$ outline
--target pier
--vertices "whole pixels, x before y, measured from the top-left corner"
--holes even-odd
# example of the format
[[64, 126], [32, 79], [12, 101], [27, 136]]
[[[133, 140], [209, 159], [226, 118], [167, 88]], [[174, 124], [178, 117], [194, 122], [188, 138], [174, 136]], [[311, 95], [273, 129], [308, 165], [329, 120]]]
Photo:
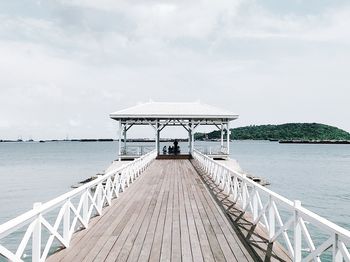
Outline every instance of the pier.
[[144, 173], [118, 200], [106, 209], [105, 213], [91, 229], [84, 230], [78, 233], [73, 237], [70, 247], [49, 257], [48, 261], [168, 261], [253, 261], [247, 249], [241, 242], [224, 213], [211, 195], [189, 160], [154, 160]]
[[[350, 261], [350, 232], [303, 207], [300, 201], [288, 199], [255, 182], [222, 161], [229, 161], [229, 132], [226, 132], [226, 144], [224, 140], [225, 130], [229, 131], [229, 122], [237, 118], [235, 114], [200, 104], [157, 104], [150, 103], [110, 114], [112, 119], [119, 121], [119, 135], [118, 158], [106, 171], [104, 175], [46, 203], [35, 203], [33, 209], [0, 226], [0, 261], [53, 261], [297, 261]], [[131, 156], [126, 154], [127, 144], [122, 145], [121, 140], [123, 135], [125, 142], [128, 129], [136, 125], [149, 125], [155, 132], [155, 149]], [[160, 147], [160, 133], [163, 128], [174, 125], [179, 125], [185, 128], [189, 135], [187, 151], [182, 149], [181, 154], [162, 154]], [[215, 125], [221, 132], [221, 150], [214, 156], [195, 148], [193, 133], [197, 125]], [[13, 243], [13, 234], [21, 235], [19, 243]]]

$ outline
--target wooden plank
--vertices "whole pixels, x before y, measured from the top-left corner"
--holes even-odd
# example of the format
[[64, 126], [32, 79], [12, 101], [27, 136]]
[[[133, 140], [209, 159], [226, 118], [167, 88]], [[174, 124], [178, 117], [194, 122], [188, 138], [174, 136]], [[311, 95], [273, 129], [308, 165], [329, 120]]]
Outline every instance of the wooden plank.
[[145, 230], [141, 228], [143, 224], [145, 229], [146, 227], [147, 229], [148, 223], [156, 205], [157, 200], [159, 197], [160, 190], [162, 186], [164, 179], [164, 177], [161, 177], [157, 178], [157, 182], [153, 183], [157, 185], [156, 187], [152, 186], [153, 187], [150, 193], [150, 194], [154, 193], [150, 201], [144, 202], [145, 212], [141, 211], [138, 215], [137, 221], [136, 222], [133, 226], [131, 231], [129, 232], [126, 240], [117, 259], [117, 261], [126, 261], [133, 246], [135, 240], [140, 233], [140, 230], [144, 232], [145, 232]]
[[229, 232], [232, 234], [225, 234], [225, 236], [228, 242], [233, 253], [238, 261], [245, 260], [250, 261], [254, 261], [254, 260], [246, 249], [246, 248], [238, 237], [234, 231], [233, 226], [228, 220], [221, 209], [211, 195], [207, 188], [205, 188], [201, 189], [207, 191], [207, 193], [202, 193], [205, 198], [221, 228], [223, 232]]
[[225, 236], [230, 235], [230, 231], [222, 231], [214, 216], [209, 208], [210, 208], [207, 204], [203, 198], [203, 194], [199, 192], [196, 193], [196, 197], [198, 197], [198, 201], [201, 201], [204, 207], [205, 211], [212, 226], [220, 247], [227, 261], [244, 261], [242, 260], [246, 258], [240, 257], [240, 260], [237, 260], [229, 245]]
[[227, 220], [225, 215], [223, 214], [225, 223], [230, 225], [229, 229], [234, 232], [233, 235], [242, 251], [249, 261], [261, 260], [268, 261], [288, 261], [292, 260], [288, 256], [285, 249], [278, 243], [270, 244], [267, 239], [267, 235], [263, 231], [259, 225], [255, 226], [253, 225], [251, 216], [247, 214], [242, 215], [241, 210], [238, 209], [232, 201], [227, 198], [227, 195], [223, 194], [222, 190], [215, 185], [208, 175], [204, 174], [200, 175], [210, 189], [213, 194], [216, 201], [214, 202], [219, 202], [222, 208], [231, 219], [231, 221]]
[[[161, 250], [160, 261], [170, 261], [171, 257], [172, 237], [172, 232], [173, 208], [174, 186], [174, 177], [178, 174], [170, 174], [173, 173], [170, 169], [166, 171], [169, 171], [165, 174], [170, 176], [169, 197], [166, 209], [164, 228], [163, 232]], [[166, 160], [169, 164], [169, 166], [173, 167], [174, 162], [170, 160]], [[173, 172], [177, 169], [172, 169]]]
[[[159, 261], [160, 259], [161, 252], [162, 246], [162, 241], [166, 216], [167, 209], [167, 205], [169, 205], [170, 191], [170, 182], [166, 184], [165, 192], [165, 196], [166, 196], [162, 204], [160, 214], [158, 218], [157, 224], [155, 232], [151, 250], [149, 258], [150, 261]], [[164, 165], [170, 162], [167, 160], [163, 160]], [[160, 161], [162, 160], [157, 160]]]
[[[95, 232], [102, 218], [102, 216], [97, 216], [92, 218], [91, 218], [88, 229], [84, 229], [73, 234], [73, 236], [70, 245], [71, 247], [74, 246], [83, 241], [87, 234], [90, 233]], [[64, 258], [67, 254], [72, 252], [72, 248], [61, 249], [60, 251], [53, 254], [46, 259], [46, 261], [59, 261]], [[112, 206], [108, 206], [103, 210], [105, 211], [104, 216], [107, 216], [111, 214]], [[116, 202], [115, 200], [112, 202]]]
[[[84, 254], [84, 250], [89, 250], [84, 248], [89, 241], [89, 239], [96, 235], [100, 235], [100, 232], [105, 232], [105, 230], [101, 230], [107, 225], [112, 224], [107, 221], [115, 221], [114, 216], [116, 214], [120, 214], [127, 211], [129, 205], [133, 202], [123, 201], [127, 199], [132, 199], [137, 196], [132, 191], [142, 190], [142, 181], [149, 170], [146, 170], [144, 174], [139, 177], [132, 185], [133, 186], [129, 188], [119, 196], [119, 198], [113, 201], [112, 205], [110, 207], [106, 207], [102, 216], [97, 217], [96, 221], [94, 225], [89, 227], [89, 229], [81, 231], [82, 234], [77, 238], [73, 237], [71, 244], [71, 248], [65, 249], [55, 254], [48, 259], [51, 261], [72, 261], [76, 255], [80, 254], [80, 255]], [[122, 212], [115, 212], [119, 210]]]
[[[203, 223], [206, 234], [215, 260], [218, 261], [225, 261], [225, 257], [221, 249], [220, 245], [216, 236], [215, 230], [210, 222], [210, 220], [206, 213], [205, 206], [204, 208], [203, 204], [198, 197], [195, 190], [191, 190], [189, 195], [192, 202], [194, 198], [197, 205], [198, 210]], [[191, 186], [192, 189], [194, 186], [191, 182], [191, 178], [189, 175], [188, 182]], [[190, 174], [192, 174], [193, 175], [194, 174], [190, 172]]]
[[[152, 218], [152, 220], [147, 231], [145, 239], [143, 244], [141, 250], [138, 260], [139, 261], [149, 261], [151, 256], [151, 253], [154, 252], [153, 256], [151, 257], [156, 257], [157, 252], [156, 247], [153, 251], [153, 245], [157, 236], [158, 238], [161, 237], [161, 233], [157, 232], [157, 228], [162, 226], [160, 224], [164, 224], [165, 212], [165, 210], [166, 204], [168, 200], [168, 196], [169, 192], [165, 191], [164, 193], [163, 191], [163, 196], [159, 209], [159, 213], [153, 216], [154, 220]], [[160, 243], [155, 245], [160, 246]], [[158, 250], [160, 254], [160, 249], [158, 249]]]
[[194, 261], [203, 261], [203, 256], [202, 252], [208, 252], [204, 250], [203, 249], [201, 250], [199, 237], [195, 222], [191, 205], [192, 197], [191, 193], [189, 191], [189, 187], [191, 187], [190, 181], [189, 177], [192, 175], [188, 170], [188, 166], [186, 165], [188, 161], [183, 161], [181, 171], [182, 175], [182, 184], [184, 195], [185, 211], [186, 209], [187, 220], [189, 231], [192, 255]]
[[[109, 223], [110, 227], [105, 229], [104, 233], [107, 232], [112, 232], [112, 234], [105, 234], [101, 236], [101, 232], [96, 233], [96, 235], [84, 242], [85, 246], [82, 249], [78, 256], [80, 260], [89, 261], [93, 261], [95, 257], [99, 254], [101, 250], [104, 246], [105, 242], [107, 242], [109, 237], [114, 236], [118, 239], [120, 235], [115, 233], [116, 229], [122, 230], [127, 222], [129, 220], [125, 219], [125, 218], [133, 214], [132, 210], [137, 207], [135, 203], [130, 201], [131, 202], [129, 207], [125, 208], [125, 212], [115, 219], [113, 221], [111, 218], [111, 223]], [[108, 224], [107, 221], [104, 221], [104, 225]], [[97, 245], [96, 243], [101, 243]]]
[[[127, 204], [124, 209], [121, 210], [121, 212], [115, 212], [111, 217], [104, 219], [104, 223], [101, 226], [98, 231], [94, 233], [94, 236], [101, 236], [97, 239], [90, 239], [85, 242], [76, 259], [83, 260], [85, 257], [87, 261], [91, 261], [99, 252], [98, 247], [95, 246], [96, 241], [99, 242], [104, 240], [103, 236], [107, 234], [109, 236], [112, 231], [112, 235], [120, 237], [116, 231], [121, 230], [127, 222], [125, 218], [133, 214], [135, 208], [137, 204], [136, 199], [139, 199], [139, 196], [131, 195], [131, 198], [126, 197], [124, 200]], [[146, 189], [144, 189], [139, 193], [144, 194]], [[135, 188], [132, 189], [135, 190]]]
[[[141, 223], [144, 216], [145, 215], [156, 188], [157, 184], [151, 186], [150, 184], [151, 188], [147, 187], [147, 192], [139, 195], [138, 201], [135, 201], [135, 208], [133, 208], [132, 212], [130, 217], [126, 216], [124, 217], [127, 222], [126, 224], [117, 229], [112, 233], [115, 235], [119, 235], [118, 239], [109, 253], [105, 260], [106, 262], [111, 261], [115, 261], [119, 255], [125, 242], [130, 234], [134, 235], [133, 232], [134, 230], [138, 230], [138, 225]], [[126, 261], [127, 255], [128, 254], [121, 254], [124, 256]]]
[[181, 261], [182, 254], [181, 253], [181, 246], [180, 225], [180, 220], [179, 199], [179, 181], [181, 178], [181, 174], [179, 174], [179, 161], [178, 163], [177, 161], [173, 163], [175, 164], [174, 168], [177, 172], [171, 176], [174, 178], [174, 185], [173, 190], [174, 194], [173, 199], [173, 207], [172, 228], [172, 238], [171, 261]]
[[[141, 226], [141, 228], [136, 238], [132, 248], [128, 257], [127, 261], [134, 262], [132, 261], [137, 261], [141, 253], [141, 249], [146, 243], [145, 244], [146, 237], [151, 238], [150, 244], [153, 240], [153, 236], [147, 235], [147, 231], [151, 230], [152, 224], [153, 221], [157, 221], [158, 216], [159, 214], [160, 208], [164, 194], [164, 191], [165, 183], [167, 183], [168, 176], [163, 176], [163, 180], [159, 193], [155, 202], [156, 203], [150, 203], [152, 207], [154, 204], [154, 208], [149, 209], [149, 211], [146, 216]], [[145, 262], [149, 257], [145, 258], [144, 259]], [[162, 172], [161, 170], [158, 171]]]
[[[127, 212], [118, 212], [119, 214], [111, 222], [104, 232], [104, 235], [99, 239], [96, 241], [103, 243], [102, 248], [97, 247], [95, 245], [87, 255], [85, 259], [85, 261], [90, 261], [105, 259], [105, 258], [109, 253], [110, 249], [114, 246], [114, 242], [113, 244], [109, 242], [107, 246], [105, 244], [108, 240], [108, 238], [116, 239], [115, 240], [115, 242], [117, 241], [122, 231], [129, 220], [128, 219], [134, 212], [135, 208], [137, 208], [137, 201], [139, 201], [139, 198], [137, 198], [132, 199], [128, 199], [128, 202], [130, 202], [130, 207], [125, 210]], [[103, 244], [104, 236], [107, 236], [107, 240], [104, 241], [105, 243], [104, 242]], [[142, 194], [142, 191], [139, 192]], [[95, 252], [95, 248], [97, 252]]]
[[[223, 231], [215, 217], [211, 209], [209, 204], [206, 200], [204, 196], [205, 195], [209, 194], [209, 192], [207, 192], [205, 187], [203, 183], [197, 175], [197, 177], [193, 176], [192, 177], [192, 182], [194, 185], [192, 188], [196, 201], [202, 202], [201, 203], [213, 229], [219, 245], [227, 261], [237, 261], [237, 259], [231, 249], [226, 239], [225, 234], [229, 235], [232, 233], [229, 231]], [[191, 165], [192, 172], [196, 172], [192, 166]], [[239, 261], [242, 261], [243, 257], [241, 256]]]
[[253, 261], [228, 220], [223, 211], [211, 194], [189, 160], [157, 160], [124, 192], [120, 196], [110, 207], [106, 208], [103, 216], [93, 221], [92, 227], [74, 235], [71, 247], [50, 257], [50, 261], [176, 261]]
[[179, 182], [179, 205], [180, 227], [180, 239], [181, 245], [182, 261], [186, 262], [191, 261], [193, 261], [192, 256], [190, 240], [188, 225], [187, 220], [187, 216], [185, 206], [184, 194], [183, 183], [184, 178], [183, 175], [183, 167], [182, 169], [180, 165], [179, 168], [179, 172], [178, 176], [180, 181]]

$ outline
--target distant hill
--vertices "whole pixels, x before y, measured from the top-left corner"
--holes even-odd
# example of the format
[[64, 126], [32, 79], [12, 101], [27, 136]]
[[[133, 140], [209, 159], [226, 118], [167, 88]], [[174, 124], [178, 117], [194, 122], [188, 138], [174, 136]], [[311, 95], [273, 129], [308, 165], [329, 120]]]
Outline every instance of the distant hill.
[[[246, 140], [250, 139], [255, 140], [325, 140], [350, 140], [350, 133], [338, 128], [331, 126], [322, 124], [314, 123], [286, 123], [288, 124], [274, 125], [255, 125], [231, 129], [231, 139], [240, 140]], [[195, 136], [196, 140], [216, 139], [220, 139], [220, 131], [214, 131], [206, 134], [202, 133], [196, 133]]]

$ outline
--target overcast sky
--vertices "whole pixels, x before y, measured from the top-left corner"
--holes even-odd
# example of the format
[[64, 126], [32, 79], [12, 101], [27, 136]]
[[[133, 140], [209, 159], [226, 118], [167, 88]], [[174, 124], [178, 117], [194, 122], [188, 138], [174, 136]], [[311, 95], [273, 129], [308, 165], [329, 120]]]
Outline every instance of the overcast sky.
[[75, 137], [114, 137], [117, 130], [117, 123], [107, 117], [109, 113], [149, 100], [183, 102], [200, 101], [227, 109], [240, 115], [240, 119], [234, 122], [233, 126], [256, 124], [298, 122], [318, 122], [335, 125], [350, 132], [350, 4], [348, 0], [247, 0], [190, 0], [162, 1], [148, 0], [12, 0], [0, 2], [0, 139], [32, 138], [37, 139]]

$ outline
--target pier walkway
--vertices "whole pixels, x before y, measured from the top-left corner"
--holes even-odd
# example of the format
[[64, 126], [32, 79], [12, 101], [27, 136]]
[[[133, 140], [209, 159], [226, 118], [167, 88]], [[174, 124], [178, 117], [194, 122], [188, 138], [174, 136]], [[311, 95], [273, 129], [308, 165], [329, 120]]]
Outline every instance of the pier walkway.
[[253, 261], [249, 253], [237, 236], [230, 223], [204, 184], [189, 160], [155, 160], [133, 184], [123, 193], [119, 196], [118, 201], [114, 201], [111, 206], [105, 208], [104, 215], [92, 219], [87, 230], [83, 230], [74, 234], [69, 248], [60, 251], [49, 257], [47, 261]]
[[[299, 200], [290, 200], [255, 182], [244, 173], [217, 159], [229, 160], [230, 152], [230, 121], [237, 119], [238, 115], [210, 106], [197, 103], [157, 103], [152, 102], [111, 113], [110, 117], [119, 122], [118, 160], [114, 162], [103, 175], [45, 203], [38, 202], [34, 204], [32, 209], [5, 223], [0, 226], [0, 261], [32, 262], [55, 261], [284, 261], [303, 262], [320, 261], [350, 262], [350, 232], [305, 208]], [[182, 126], [188, 132], [188, 152], [181, 150], [182, 155], [161, 155], [161, 131], [166, 127]], [[155, 132], [155, 149], [147, 153], [145, 148], [138, 150], [128, 150], [126, 131], [135, 126], [150, 126]], [[221, 132], [220, 147], [217, 155], [210, 151], [194, 149], [194, 135], [198, 126], [216, 126]], [[126, 159], [134, 161], [121, 161]]]

